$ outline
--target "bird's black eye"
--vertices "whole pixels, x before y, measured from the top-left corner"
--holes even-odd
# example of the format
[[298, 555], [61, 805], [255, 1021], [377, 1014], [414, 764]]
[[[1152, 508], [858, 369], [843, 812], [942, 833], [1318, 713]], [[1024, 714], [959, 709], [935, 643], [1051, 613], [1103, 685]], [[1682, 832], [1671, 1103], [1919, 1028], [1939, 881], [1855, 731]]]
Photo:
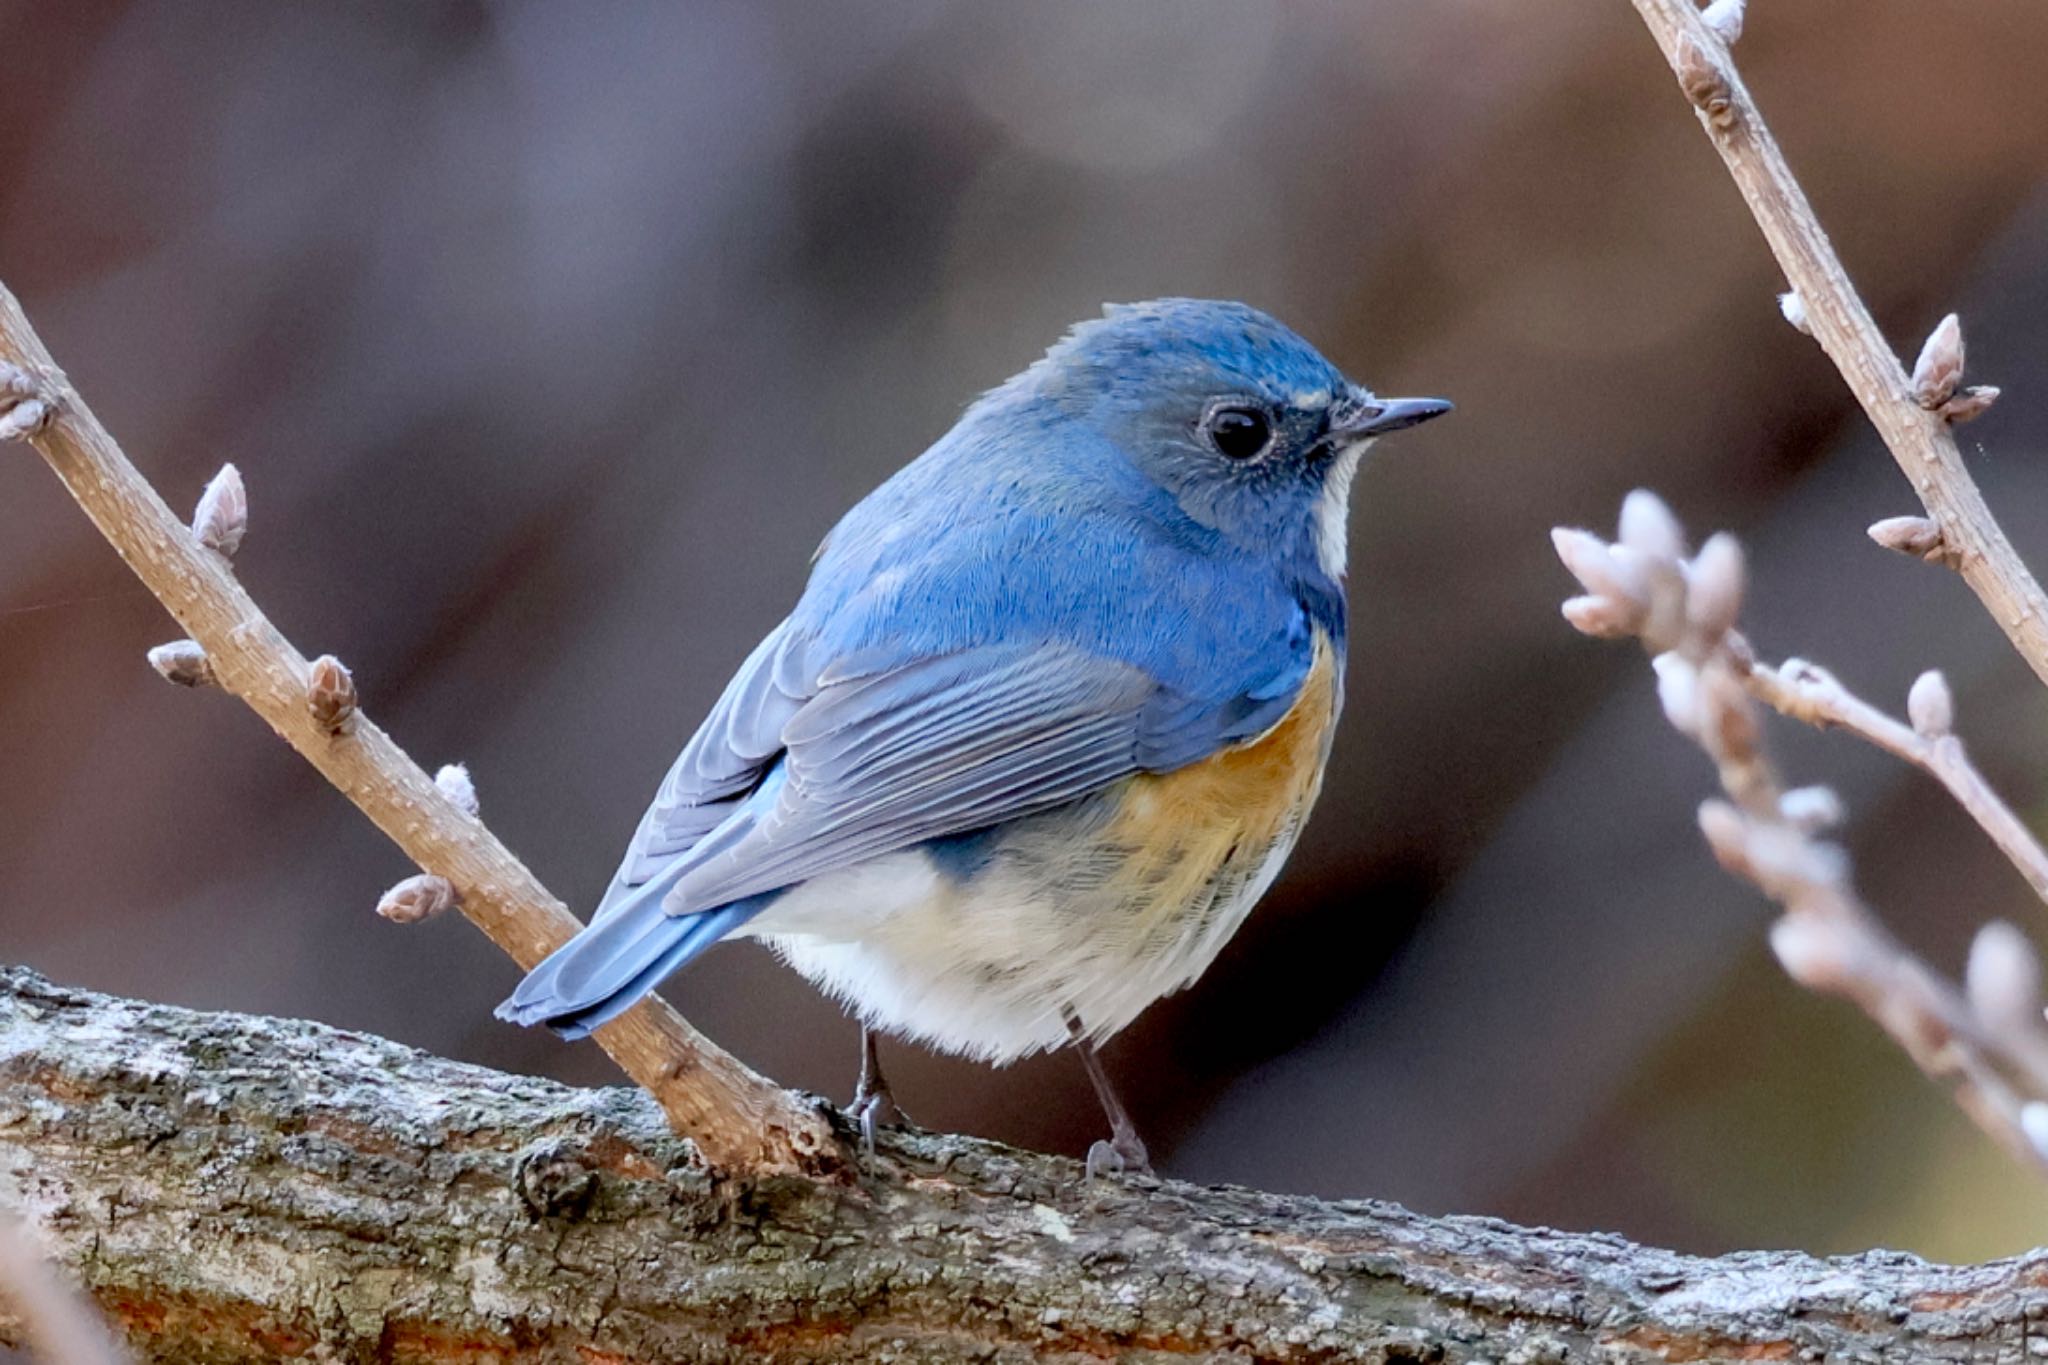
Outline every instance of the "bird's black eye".
[[1269, 443], [1271, 435], [1270, 423], [1266, 414], [1254, 408], [1232, 406], [1217, 409], [1209, 414], [1204, 424], [1209, 439], [1218, 452], [1233, 460], [1248, 460], [1261, 454]]

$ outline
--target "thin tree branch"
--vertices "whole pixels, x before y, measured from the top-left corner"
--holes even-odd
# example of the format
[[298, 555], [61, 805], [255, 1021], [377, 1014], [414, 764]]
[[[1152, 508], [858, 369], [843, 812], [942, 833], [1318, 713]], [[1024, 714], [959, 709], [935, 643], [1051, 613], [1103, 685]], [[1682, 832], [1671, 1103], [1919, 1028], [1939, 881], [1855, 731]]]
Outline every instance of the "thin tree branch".
[[1943, 321], [1911, 379], [1865, 307], [1736, 69], [1726, 44], [1689, 0], [1633, 0], [1746, 201], [1795, 293], [1786, 310], [1814, 336], [1835, 365], [1913, 485], [1938, 532], [1939, 552], [1927, 556], [1953, 565], [2037, 676], [2048, 683], [2048, 598], [2007, 540], [1962, 462], [1949, 425], [1980, 410], [1996, 391], [1956, 392], [1961, 370], [1961, 334]]
[[1255, 1360], [1281, 1365], [1508, 1365], [1638, 1365], [1674, 1361], [2008, 1362], [2022, 1360], [2048, 1308], [2048, 1253], [1961, 1269], [1883, 1251], [1834, 1261], [1765, 1251], [1707, 1259], [1478, 1218], [1424, 1218], [1385, 1204], [1318, 1200], [1156, 1181], [1083, 1182], [1076, 1163], [962, 1137], [884, 1132], [854, 1185], [792, 1177], [740, 1189], [714, 1178], [637, 1092], [582, 1091], [471, 1067], [313, 1024], [191, 1012], [99, 997], [0, 968], [0, 1178], [109, 1316], [156, 1358], [227, 1363], [318, 1358], [379, 1361], [852, 1362], [928, 1363]]
[[[1946, 1086], [1959, 1108], [2027, 1167], [2048, 1175], [2048, 1027], [2043, 1026], [2040, 963], [2025, 936], [1997, 921], [1980, 930], [1960, 991], [1889, 934], [1854, 889], [1847, 853], [1819, 835], [1841, 818], [1840, 802], [1825, 788], [1786, 789], [1762, 747], [1758, 697], [1800, 720], [1849, 725], [1880, 746], [1933, 770], [1981, 806], [1972, 815], [2012, 818], [1967, 763], [1952, 732], [1953, 702], [1939, 673], [1924, 673], [1909, 698], [1910, 729], [1863, 703], [1819, 670], [1795, 662], [1778, 671], [1757, 662], [1735, 625], [1744, 593], [1744, 557], [1732, 537], [1717, 534], [1687, 559], [1682, 530], [1660, 500], [1639, 490], [1625, 500], [1616, 544], [1577, 529], [1552, 532], [1561, 559], [1586, 592], [1564, 603], [1564, 615], [1582, 632], [1604, 638], [1637, 638], [1652, 657], [1665, 716], [1714, 760], [1727, 800], [1709, 800], [1700, 807], [1701, 828], [1721, 864], [1779, 903], [1784, 911], [1770, 938], [1783, 969], [1803, 986], [1857, 1003], [1929, 1077]], [[2022, 831], [2031, 860], [2041, 855]]]
[[[229, 469], [209, 488], [196, 533], [173, 514], [65, 380], [11, 293], [0, 285], [0, 437], [23, 436], [39, 451], [104, 536], [202, 649], [204, 666], [179, 681], [213, 681], [242, 699], [427, 872], [445, 878], [459, 897], [460, 910], [523, 968], [530, 968], [578, 931], [579, 923], [518, 859], [359, 710], [352, 678], [331, 656], [309, 663], [268, 620], [228, 567], [247, 502]], [[836, 1166], [842, 1154], [824, 1118], [804, 1100], [770, 1083], [704, 1038], [666, 1004], [653, 997], [597, 1033], [597, 1041], [629, 1076], [653, 1094], [679, 1131], [723, 1169], [758, 1172]]]
[[[1829, 671], [1807, 661], [1793, 659], [1776, 668], [1759, 660], [1750, 663], [1744, 679], [1750, 693], [1781, 714], [1820, 728], [1841, 728], [1930, 774], [1984, 831], [2040, 897], [2048, 901], [2048, 855], [2023, 822], [1996, 793], [1970, 759], [1960, 737], [1951, 733], [1925, 735], [1855, 695]], [[1747, 658], [1745, 642], [1736, 652]]]

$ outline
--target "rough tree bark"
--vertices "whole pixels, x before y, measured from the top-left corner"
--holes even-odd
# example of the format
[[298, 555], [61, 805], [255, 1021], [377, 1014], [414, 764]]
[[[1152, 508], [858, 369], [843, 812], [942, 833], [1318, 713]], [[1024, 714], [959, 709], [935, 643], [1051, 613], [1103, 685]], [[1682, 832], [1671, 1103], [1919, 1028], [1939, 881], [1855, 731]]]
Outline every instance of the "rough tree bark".
[[156, 1360], [213, 1362], [303, 1357], [387, 1361], [1083, 1361], [1095, 1359], [1538, 1363], [1755, 1360], [2022, 1362], [2048, 1353], [2048, 1254], [1960, 1269], [1882, 1251], [1834, 1261], [1773, 1252], [1703, 1259], [1479, 1218], [1428, 1219], [1382, 1203], [1340, 1203], [1170, 1182], [1084, 1182], [1075, 1163], [949, 1135], [889, 1135], [851, 1183], [782, 1173], [746, 1180], [717, 1176], [636, 1089], [577, 1090], [464, 1065], [312, 1023], [184, 1011], [64, 989], [21, 969], [0, 969], [0, 1196], [20, 1205], [109, 1317]]

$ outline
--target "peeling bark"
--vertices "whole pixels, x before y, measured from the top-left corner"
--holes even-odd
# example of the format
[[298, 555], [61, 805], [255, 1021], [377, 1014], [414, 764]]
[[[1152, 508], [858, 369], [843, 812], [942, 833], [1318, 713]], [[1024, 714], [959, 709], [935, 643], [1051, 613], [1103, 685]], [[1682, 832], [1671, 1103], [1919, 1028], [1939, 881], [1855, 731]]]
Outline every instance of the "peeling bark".
[[2048, 1355], [2048, 1254], [1958, 1269], [1884, 1252], [1827, 1261], [1778, 1252], [1703, 1259], [1479, 1218], [1427, 1219], [1386, 1204], [1328, 1202], [1164, 1181], [1084, 1182], [1075, 1163], [954, 1136], [886, 1134], [879, 1153], [841, 1182], [782, 1175], [745, 1182], [714, 1175], [636, 1089], [577, 1090], [446, 1061], [395, 1044], [303, 1022], [182, 1011], [60, 988], [22, 969], [0, 969], [0, 1196], [23, 1207], [67, 1266], [139, 1351], [165, 1361], [245, 1361], [307, 1356], [370, 1361], [1158, 1361], [1194, 1358], [1299, 1362], [1589, 1362], [1767, 1360], [2019, 1362]]

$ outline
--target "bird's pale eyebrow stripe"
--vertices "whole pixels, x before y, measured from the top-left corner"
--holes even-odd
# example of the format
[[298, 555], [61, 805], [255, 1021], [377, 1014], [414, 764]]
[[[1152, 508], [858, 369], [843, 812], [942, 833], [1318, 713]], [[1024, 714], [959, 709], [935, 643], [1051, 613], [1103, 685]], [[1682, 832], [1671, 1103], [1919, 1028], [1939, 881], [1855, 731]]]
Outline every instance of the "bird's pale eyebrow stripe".
[[1312, 390], [1297, 391], [1291, 396], [1293, 404], [1296, 408], [1310, 409], [1318, 408], [1328, 405], [1333, 395], [1327, 387]]

